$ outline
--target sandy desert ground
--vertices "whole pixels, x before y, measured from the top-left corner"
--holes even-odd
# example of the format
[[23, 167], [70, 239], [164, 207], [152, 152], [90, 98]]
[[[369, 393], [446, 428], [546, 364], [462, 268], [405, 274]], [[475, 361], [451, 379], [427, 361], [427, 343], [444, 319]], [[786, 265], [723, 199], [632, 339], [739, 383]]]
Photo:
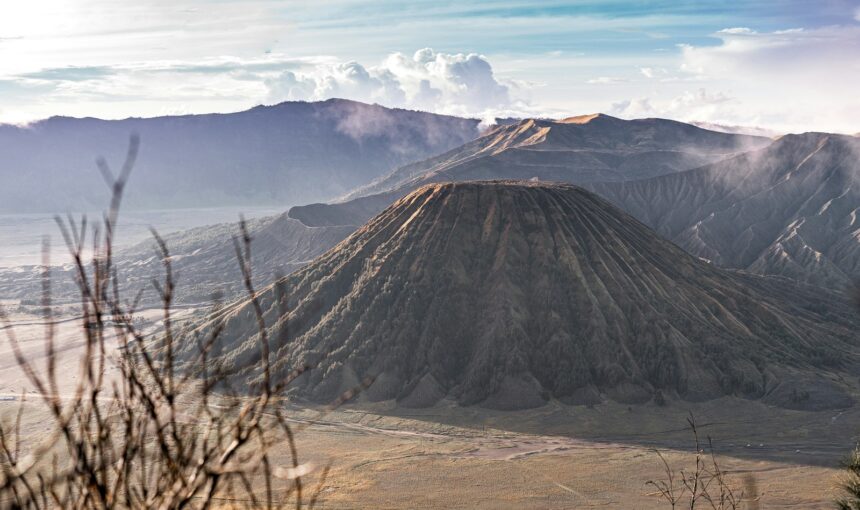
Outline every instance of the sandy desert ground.
[[[683, 425], [687, 407], [677, 404], [667, 408], [640, 406], [627, 411], [626, 406], [608, 404], [591, 409], [554, 405], [531, 412], [495, 413], [473, 409], [431, 409], [419, 416], [404, 416], [396, 410], [370, 412], [354, 406], [334, 412], [301, 433], [301, 451], [313, 465], [333, 463], [323, 503], [325, 508], [643, 508], [667, 508], [652, 495], [646, 481], [662, 477], [660, 462], [653, 449], [658, 448], [677, 469], [691, 467], [692, 437]], [[812, 413], [769, 412], [761, 406], [729, 399], [694, 407], [702, 435], [714, 435], [720, 466], [729, 471], [735, 484], [760, 494], [762, 508], [831, 508], [837, 465], [851, 439], [834, 439], [859, 421], [856, 409], [829, 417]], [[543, 424], [560, 431], [554, 434], [532, 432]], [[727, 407], [737, 409], [733, 416], [718, 420]], [[778, 437], [763, 432], [780, 423]], [[676, 422], [675, 429], [656, 429]], [[296, 411], [299, 417], [310, 411]]]

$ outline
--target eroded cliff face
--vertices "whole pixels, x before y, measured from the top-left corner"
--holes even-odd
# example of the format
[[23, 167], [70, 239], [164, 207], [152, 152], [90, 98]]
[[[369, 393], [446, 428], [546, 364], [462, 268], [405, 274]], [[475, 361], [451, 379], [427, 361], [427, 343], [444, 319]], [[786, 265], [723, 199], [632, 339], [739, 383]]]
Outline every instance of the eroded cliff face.
[[689, 252], [723, 267], [744, 269], [761, 274], [783, 275], [803, 281], [842, 288], [860, 275], [860, 140], [845, 136], [817, 133], [784, 136], [769, 147], [698, 169], [673, 175], [625, 183], [591, 184], [590, 188], [624, 209]]
[[[730, 395], [759, 398], [790, 407], [837, 407], [851, 400], [826, 374], [857, 371], [856, 318], [839, 298], [811, 286], [799, 286], [785, 280], [724, 271], [691, 256], [597, 196], [574, 186], [515, 182], [472, 182], [427, 185], [404, 197], [313, 263], [264, 291], [261, 299], [272, 344], [274, 368], [281, 378], [303, 365], [314, 367], [293, 384], [295, 394], [325, 403], [368, 376], [374, 381], [361, 398], [376, 400], [396, 399], [403, 406], [429, 406], [446, 397], [462, 404], [508, 409], [539, 406], [552, 397], [568, 403], [591, 403], [606, 398], [624, 402], [647, 402], [658, 390], [666, 396], [694, 400]], [[202, 334], [223, 320], [225, 332], [216, 352], [241, 382], [259, 378], [260, 352], [252, 309], [247, 302], [238, 302], [195, 326], [191, 334]]]

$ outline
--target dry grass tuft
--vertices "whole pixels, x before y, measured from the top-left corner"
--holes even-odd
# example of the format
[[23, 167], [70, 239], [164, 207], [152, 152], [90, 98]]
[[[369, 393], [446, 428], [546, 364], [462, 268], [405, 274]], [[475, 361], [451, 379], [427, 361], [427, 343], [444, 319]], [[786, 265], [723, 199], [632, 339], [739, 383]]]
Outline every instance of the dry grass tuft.
[[759, 497], [755, 481], [752, 477], [745, 478], [743, 482], [744, 487], [739, 487], [720, 466], [714, 450], [711, 438], [707, 438], [706, 448], [701, 442], [694, 417], [691, 414], [687, 421], [694, 437], [694, 466], [692, 470], [675, 470], [658, 450], [654, 450], [664, 467], [665, 479], [647, 481], [647, 485], [656, 489], [650, 495], [655, 496], [666, 502], [669, 509], [686, 508], [692, 510], [698, 508], [706, 508], [714, 510], [738, 510], [744, 508], [755, 510], [759, 508]]

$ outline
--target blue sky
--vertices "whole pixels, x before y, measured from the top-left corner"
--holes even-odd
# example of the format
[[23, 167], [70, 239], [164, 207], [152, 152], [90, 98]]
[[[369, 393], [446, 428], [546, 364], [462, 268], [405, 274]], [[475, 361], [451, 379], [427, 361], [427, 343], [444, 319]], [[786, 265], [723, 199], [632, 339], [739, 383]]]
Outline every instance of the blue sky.
[[110, 118], [241, 110], [260, 103], [345, 97], [389, 105], [485, 118], [496, 116], [562, 116], [601, 111], [624, 117], [660, 116], [682, 120], [759, 126], [780, 131], [860, 131], [860, 100], [854, 89], [860, 81], [860, 0], [785, 1], [543, 1], [508, 0], [455, 2], [417, 0], [409, 2], [339, 0], [140, 0], [132, 3], [107, 0], [4, 0], [0, 14], [0, 122], [26, 122], [56, 114]]

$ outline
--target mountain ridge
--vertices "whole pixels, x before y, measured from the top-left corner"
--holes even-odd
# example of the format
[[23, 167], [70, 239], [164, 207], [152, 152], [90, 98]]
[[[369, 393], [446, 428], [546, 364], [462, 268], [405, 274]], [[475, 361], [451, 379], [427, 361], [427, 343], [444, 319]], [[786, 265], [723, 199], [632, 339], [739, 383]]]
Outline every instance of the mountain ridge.
[[449, 150], [479, 136], [478, 121], [337, 99], [320, 102], [287, 102], [269, 106], [258, 106], [242, 112], [112, 120], [89, 118], [54, 117], [24, 126], [0, 125], [0, 151], [5, 155], [0, 170], [5, 185], [0, 192], [0, 209], [18, 212], [56, 212], [97, 209], [106, 190], [93, 161], [101, 154], [110, 162], [123, 159], [130, 133], [139, 133], [142, 146], [128, 187], [127, 206], [134, 208], [175, 208], [249, 204], [289, 205], [316, 200], [329, 200], [409, 162]]
[[658, 175], [686, 170], [736, 153], [741, 150], [771, 143], [769, 139], [715, 132], [667, 119], [622, 120], [602, 113], [577, 117], [588, 121], [567, 122], [539, 119], [528, 119], [491, 129], [482, 136], [444, 154], [407, 165], [329, 204], [311, 204], [291, 208], [288, 215], [311, 226], [360, 224], [398, 198], [423, 184], [436, 181], [495, 179], [513, 178], [581, 183], [608, 180], [633, 180], [644, 175]]
[[[695, 168], [642, 179], [603, 182], [586, 180], [578, 183], [607, 198], [689, 252], [726, 268], [743, 269], [761, 274], [780, 275], [815, 284], [843, 288], [860, 277], [860, 144], [854, 136], [811, 132], [780, 136], [762, 148], [738, 154]], [[322, 226], [356, 225], [380, 211], [408, 191], [410, 186], [331, 204], [311, 204], [292, 208], [287, 214], [307, 225]], [[443, 170], [434, 175], [416, 177], [416, 181], [442, 180], [456, 175]], [[489, 170], [494, 176], [506, 177], [503, 166]]]
[[[642, 172], [649, 176], [691, 168], [720, 157], [769, 143], [769, 139], [759, 137], [716, 132], [672, 120], [656, 118], [625, 120], [598, 113], [568, 119], [588, 119], [583, 121], [536, 119], [525, 119], [517, 123], [495, 127], [477, 139], [445, 154], [401, 168], [373, 183], [343, 197], [349, 199], [408, 186], [410, 179], [435, 173], [446, 175], [453, 168], [487, 156], [496, 156], [508, 149], [557, 150], [584, 153], [592, 157], [558, 161], [557, 166], [566, 167], [574, 175], [563, 179], [564, 173], [554, 172], [540, 176], [540, 168], [534, 168], [535, 175], [544, 180], [559, 180], [573, 182], [592, 180], [624, 180], [642, 177]], [[633, 156], [619, 161], [600, 156], [606, 150], [624, 151]], [[503, 163], [529, 165], [528, 159], [519, 163], [516, 158]], [[599, 174], [583, 173], [581, 167], [589, 167]], [[526, 173], [515, 176], [524, 179], [533, 177], [524, 169]], [[655, 160], [663, 166], [654, 169]], [[643, 164], [642, 157], [653, 158]]]

